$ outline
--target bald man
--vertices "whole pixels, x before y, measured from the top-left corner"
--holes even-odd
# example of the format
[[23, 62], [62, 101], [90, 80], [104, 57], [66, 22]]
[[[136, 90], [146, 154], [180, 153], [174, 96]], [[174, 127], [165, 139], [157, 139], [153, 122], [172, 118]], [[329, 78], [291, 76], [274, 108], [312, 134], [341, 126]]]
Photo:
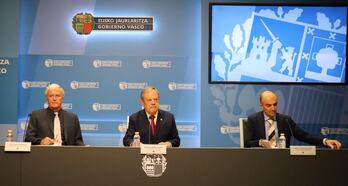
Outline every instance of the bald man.
[[277, 142], [279, 137], [281, 133], [284, 133], [286, 138], [286, 147], [290, 147], [290, 139], [292, 136], [301, 141], [308, 143], [312, 145], [323, 146], [327, 146], [333, 149], [341, 149], [341, 144], [339, 141], [320, 137], [312, 135], [303, 130], [297, 126], [290, 116], [285, 115], [277, 113], [277, 96], [274, 92], [270, 91], [265, 91], [260, 94], [260, 106], [262, 109], [262, 111], [253, 114], [249, 116], [246, 126], [245, 147], [255, 147], [274, 148], [278, 146]]

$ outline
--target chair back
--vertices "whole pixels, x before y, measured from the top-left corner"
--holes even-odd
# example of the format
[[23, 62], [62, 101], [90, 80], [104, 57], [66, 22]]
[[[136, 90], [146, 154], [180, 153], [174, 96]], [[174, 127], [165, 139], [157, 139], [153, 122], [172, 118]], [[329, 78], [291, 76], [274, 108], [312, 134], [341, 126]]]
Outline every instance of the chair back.
[[247, 118], [239, 118], [239, 122], [240, 138], [240, 147], [243, 148], [244, 148], [244, 144], [245, 142], [244, 138], [245, 134], [245, 129], [244, 131], [247, 122]]

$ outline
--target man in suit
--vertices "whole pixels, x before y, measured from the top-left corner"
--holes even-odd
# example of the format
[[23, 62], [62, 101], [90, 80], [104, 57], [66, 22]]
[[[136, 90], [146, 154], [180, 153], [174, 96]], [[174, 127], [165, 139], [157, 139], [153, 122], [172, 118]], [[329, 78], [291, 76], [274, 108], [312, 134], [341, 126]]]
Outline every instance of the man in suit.
[[57, 84], [51, 84], [46, 88], [45, 93], [46, 99], [48, 104], [48, 108], [34, 111], [31, 114], [28, 127], [25, 136], [25, 141], [30, 142], [34, 145], [84, 145], [83, 140], [81, 133], [80, 125], [79, 120], [76, 114], [66, 111], [62, 109], [62, 105], [64, 98], [64, 89]]
[[277, 98], [276, 94], [270, 91], [263, 91], [260, 96], [260, 104], [262, 111], [253, 114], [249, 116], [247, 122], [246, 126], [245, 145], [247, 147], [256, 147], [273, 148], [278, 145], [276, 142], [279, 137], [281, 133], [284, 133], [286, 138], [286, 147], [289, 147], [290, 143], [290, 137], [293, 136], [297, 139], [304, 142], [314, 145], [323, 146], [327, 146], [333, 149], [338, 149], [342, 147], [340, 141], [315, 136], [308, 133], [303, 130], [297, 126], [290, 116], [285, 115], [277, 113]]
[[166, 111], [159, 109], [160, 99], [160, 95], [158, 90], [154, 87], [146, 87], [141, 91], [140, 98], [140, 102], [144, 109], [141, 110], [131, 115], [129, 118], [128, 128], [123, 139], [124, 146], [131, 146], [135, 132], [139, 132], [140, 138], [141, 143], [148, 144], [164, 144], [168, 147], [178, 147], [180, 144], [180, 140], [177, 129], [174, 116], [170, 113]]

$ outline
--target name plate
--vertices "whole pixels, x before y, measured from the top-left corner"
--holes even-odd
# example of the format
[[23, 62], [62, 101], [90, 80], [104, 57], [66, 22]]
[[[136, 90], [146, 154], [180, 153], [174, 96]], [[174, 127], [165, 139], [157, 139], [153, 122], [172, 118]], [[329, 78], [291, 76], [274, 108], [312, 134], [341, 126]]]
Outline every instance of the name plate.
[[166, 145], [152, 144], [141, 144], [140, 147], [141, 152], [139, 153], [144, 154], [166, 154], [166, 149], [167, 151]]
[[306, 155], [315, 156], [316, 154], [316, 146], [290, 146], [290, 155]]
[[29, 142], [5, 142], [5, 146], [4, 151], [7, 152], [30, 152], [31, 150], [31, 143]]

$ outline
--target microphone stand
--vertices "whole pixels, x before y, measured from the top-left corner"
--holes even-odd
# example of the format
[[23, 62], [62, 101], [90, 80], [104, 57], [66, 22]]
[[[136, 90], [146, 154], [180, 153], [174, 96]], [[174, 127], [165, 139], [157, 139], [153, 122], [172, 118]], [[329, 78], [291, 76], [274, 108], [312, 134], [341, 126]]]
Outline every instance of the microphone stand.
[[25, 140], [27, 129], [29, 123], [28, 123], [30, 118], [32, 114], [30, 113], [29, 113], [26, 120], [23, 133], [23, 137], [22, 141], [24, 142]]
[[[288, 118], [285, 118], [287, 125], [290, 131], [291, 136], [294, 137], [292, 129], [290, 124], [288, 120]], [[289, 145], [290, 147], [290, 142], [291, 138], [289, 138]]]
[[151, 144], [151, 129], [150, 124], [149, 122], [148, 129], [148, 144]]

